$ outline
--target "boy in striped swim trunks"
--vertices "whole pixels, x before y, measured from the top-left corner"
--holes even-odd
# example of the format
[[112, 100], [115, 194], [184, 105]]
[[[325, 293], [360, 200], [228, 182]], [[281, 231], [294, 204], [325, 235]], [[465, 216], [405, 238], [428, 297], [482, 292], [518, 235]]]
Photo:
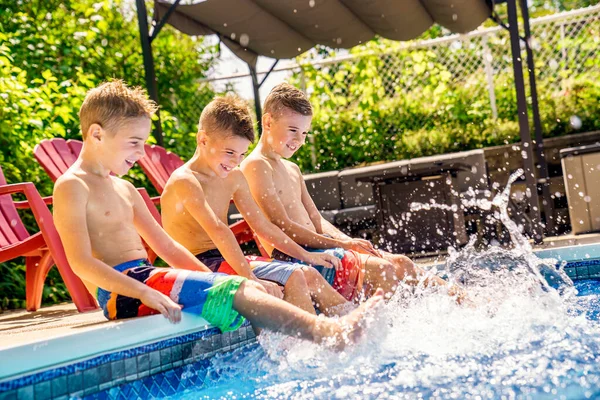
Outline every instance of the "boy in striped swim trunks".
[[[111, 81], [89, 91], [80, 109], [80, 117], [84, 144], [79, 158], [57, 182], [54, 189], [54, 220], [69, 262], [74, 271], [83, 281], [90, 292], [95, 295], [107, 318], [116, 319], [160, 313], [174, 323], [181, 320], [181, 310], [197, 313], [223, 331], [236, 329], [247, 317], [254, 327], [275, 331], [317, 342], [330, 341], [339, 348], [359, 338], [365, 312], [375, 307], [382, 297], [363, 305], [340, 319], [320, 318], [267, 294], [262, 286], [243, 277], [213, 273], [187, 250], [167, 235], [148, 210], [141, 196], [130, 183], [115, 176], [125, 174], [144, 153], [144, 143], [150, 134], [151, 118], [156, 108], [141, 89], [131, 89], [121, 81]], [[158, 268], [150, 264], [140, 236], [165, 262], [176, 268]]]
[[[310, 196], [300, 170], [297, 165], [288, 160], [305, 142], [312, 121], [312, 107], [305, 93], [285, 82], [274, 87], [265, 100], [262, 122], [263, 132], [258, 144], [241, 166], [254, 198], [267, 217], [293, 238], [299, 244], [312, 251], [324, 251], [321, 249], [337, 249], [350, 257], [359, 259], [361, 267], [364, 271], [365, 293], [368, 297], [379, 287], [383, 288], [387, 297], [393, 294], [400, 281], [412, 284], [422, 283], [426, 285], [445, 286], [447, 282], [436, 276], [427, 274], [406, 256], [393, 254], [378, 250], [367, 240], [350, 238], [322, 217]], [[295, 257], [281, 249], [275, 249], [267, 242], [262, 243], [274, 258], [293, 261]], [[456, 286], [450, 286], [447, 291], [460, 302], [464, 295], [463, 290]]]
[[[195, 154], [188, 162], [176, 170], [168, 180], [161, 198], [162, 222], [167, 233], [191, 252], [212, 271], [242, 276], [260, 283], [270, 294], [283, 299], [311, 313], [315, 313], [315, 306], [325, 314], [335, 313], [346, 301], [312, 265], [325, 266], [320, 269], [333, 277], [342, 264], [336, 256], [328, 253], [311, 253], [302, 248], [263, 215], [253, 199], [243, 175], [238, 167], [254, 137], [254, 129], [247, 103], [233, 96], [217, 97], [204, 108], [200, 117]], [[255, 233], [305, 264], [285, 262], [262, 257], [244, 255], [227, 223], [227, 215], [231, 198]]]

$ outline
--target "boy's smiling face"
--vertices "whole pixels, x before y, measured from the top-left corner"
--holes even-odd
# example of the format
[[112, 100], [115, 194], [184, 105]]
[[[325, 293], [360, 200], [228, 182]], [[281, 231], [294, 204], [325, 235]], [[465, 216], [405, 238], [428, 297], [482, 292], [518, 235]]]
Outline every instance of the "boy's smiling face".
[[100, 152], [102, 165], [116, 175], [124, 175], [132, 168], [137, 161], [145, 155], [144, 145], [149, 136], [151, 127], [151, 118], [143, 117], [129, 119], [119, 124], [109, 132], [103, 129], [97, 124], [93, 124], [90, 128], [91, 132], [90, 136]]
[[243, 160], [251, 143], [247, 138], [238, 136], [230, 132], [212, 132], [209, 134], [202, 130], [198, 134], [198, 145], [202, 152], [202, 156], [209, 168], [218, 176], [222, 178], [226, 178], [232, 170], [238, 166]]
[[264, 124], [265, 130], [269, 132], [267, 140], [272, 149], [283, 158], [289, 158], [305, 143], [307, 135], [311, 125], [312, 116], [306, 116], [288, 109], [283, 109], [276, 117], [270, 114], [266, 114]]

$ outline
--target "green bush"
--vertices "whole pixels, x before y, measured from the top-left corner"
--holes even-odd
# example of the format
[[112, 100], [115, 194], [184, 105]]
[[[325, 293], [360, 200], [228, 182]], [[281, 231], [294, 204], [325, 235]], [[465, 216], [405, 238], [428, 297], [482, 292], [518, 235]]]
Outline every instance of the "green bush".
[[[0, 164], [9, 183], [33, 181], [42, 195], [51, 195], [53, 183], [33, 158], [33, 147], [42, 140], [54, 137], [81, 139], [77, 114], [87, 90], [110, 78], [124, 78], [129, 84], [145, 86], [144, 72], [137, 20], [125, 18], [128, 3], [117, 0], [20, 0], [1, 4], [0, 10]], [[213, 95], [208, 86], [199, 82], [215, 60], [217, 48], [204, 45], [202, 38], [194, 39], [180, 33], [167, 26], [153, 42], [154, 54], [159, 85], [161, 112], [166, 147], [187, 158], [194, 152], [196, 123], [204, 104], [197, 99], [210, 99]], [[0, 309], [23, 307], [25, 296], [24, 260], [20, 258], [0, 265]], [[46, 282], [43, 299], [44, 305], [69, 299], [56, 269], [52, 269]], [[137, 167], [127, 177], [137, 186], [145, 186], [153, 194], [157, 193]], [[23, 213], [23, 218], [30, 233], [35, 233], [38, 229], [30, 213]]]
[[[364, 55], [355, 60], [322, 66], [304, 65], [302, 79], [314, 108], [312, 130], [317, 163], [313, 165], [310, 147], [305, 145], [295, 156], [295, 160], [305, 172], [336, 170], [375, 162], [390, 161], [466, 150], [516, 142], [520, 140], [515, 93], [511, 70], [495, 72], [494, 81], [498, 118], [494, 120], [489, 102], [486, 77], [482, 71], [469, 75], [449, 70], [436, 58], [436, 54], [427, 49], [408, 50], [388, 41], [371, 41], [350, 51]], [[574, 132], [568, 120], [574, 115], [582, 120], [581, 132], [600, 130], [600, 62], [596, 57], [586, 60], [584, 72], [577, 73], [571, 69], [579, 66], [559, 65], [560, 75], [549, 73], [547, 68], [538, 59], [538, 89], [540, 113], [545, 138]], [[597, 41], [586, 43], [562, 43], [566, 46], [600, 46]], [[390, 57], [402, 66], [401, 73], [399, 68], [388, 68]], [[292, 83], [300, 85], [301, 75], [292, 77]]]

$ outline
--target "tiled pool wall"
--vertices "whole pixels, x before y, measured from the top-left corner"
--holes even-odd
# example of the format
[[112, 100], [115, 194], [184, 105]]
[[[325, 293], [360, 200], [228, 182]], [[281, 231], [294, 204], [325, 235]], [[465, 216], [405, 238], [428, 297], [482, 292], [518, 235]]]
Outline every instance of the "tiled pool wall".
[[[146, 399], [170, 396], [190, 388], [201, 388], [204, 384], [211, 358], [218, 353], [223, 353], [256, 343], [255, 335], [250, 325], [246, 324], [236, 331], [224, 333], [214, 328], [88, 359], [80, 362], [25, 376], [9, 381], [0, 382], [0, 400], [12, 399], [16, 400], [27, 399], [41, 400], [78, 398], [101, 399]], [[600, 279], [600, 259], [591, 259], [581, 261], [569, 262], [564, 269], [573, 280], [590, 279]]]
[[578, 261], [568, 263], [565, 268], [565, 271], [569, 277], [573, 280], [592, 279], [600, 279], [600, 259], [592, 259], [588, 260]]
[[246, 324], [236, 331], [222, 333], [216, 328], [210, 329], [92, 358], [86, 360], [6, 381], [0, 382], [0, 400], [18, 400], [31, 399], [36, 400], [82, 398], [115, 399], [142, 399], [168, 396], [191, 387], [201, 387], [205, 377], [210, 358], [216, 354], [230, 351], [256, 342], [255, 335], [250, 325]]

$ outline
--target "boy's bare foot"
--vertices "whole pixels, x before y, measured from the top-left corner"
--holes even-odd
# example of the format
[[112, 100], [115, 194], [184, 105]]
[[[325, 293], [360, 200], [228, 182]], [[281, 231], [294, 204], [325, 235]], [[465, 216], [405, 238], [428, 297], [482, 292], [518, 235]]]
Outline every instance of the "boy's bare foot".
[[364, 332], [364, 319], [367, 313], [375, 308], [384, 301], [384, 293], [383, 289], [379, 288], [372, 297], [362, 304], [357, 308], [345, 316], [337, 320], [328, 319], [322, 320], [317, 323], [315, 335], [316, 341], [321, 341], [330, 345], [335, 349], [339, 351], [343, 350], [346, 345], [353, 344], [360, 340]]

